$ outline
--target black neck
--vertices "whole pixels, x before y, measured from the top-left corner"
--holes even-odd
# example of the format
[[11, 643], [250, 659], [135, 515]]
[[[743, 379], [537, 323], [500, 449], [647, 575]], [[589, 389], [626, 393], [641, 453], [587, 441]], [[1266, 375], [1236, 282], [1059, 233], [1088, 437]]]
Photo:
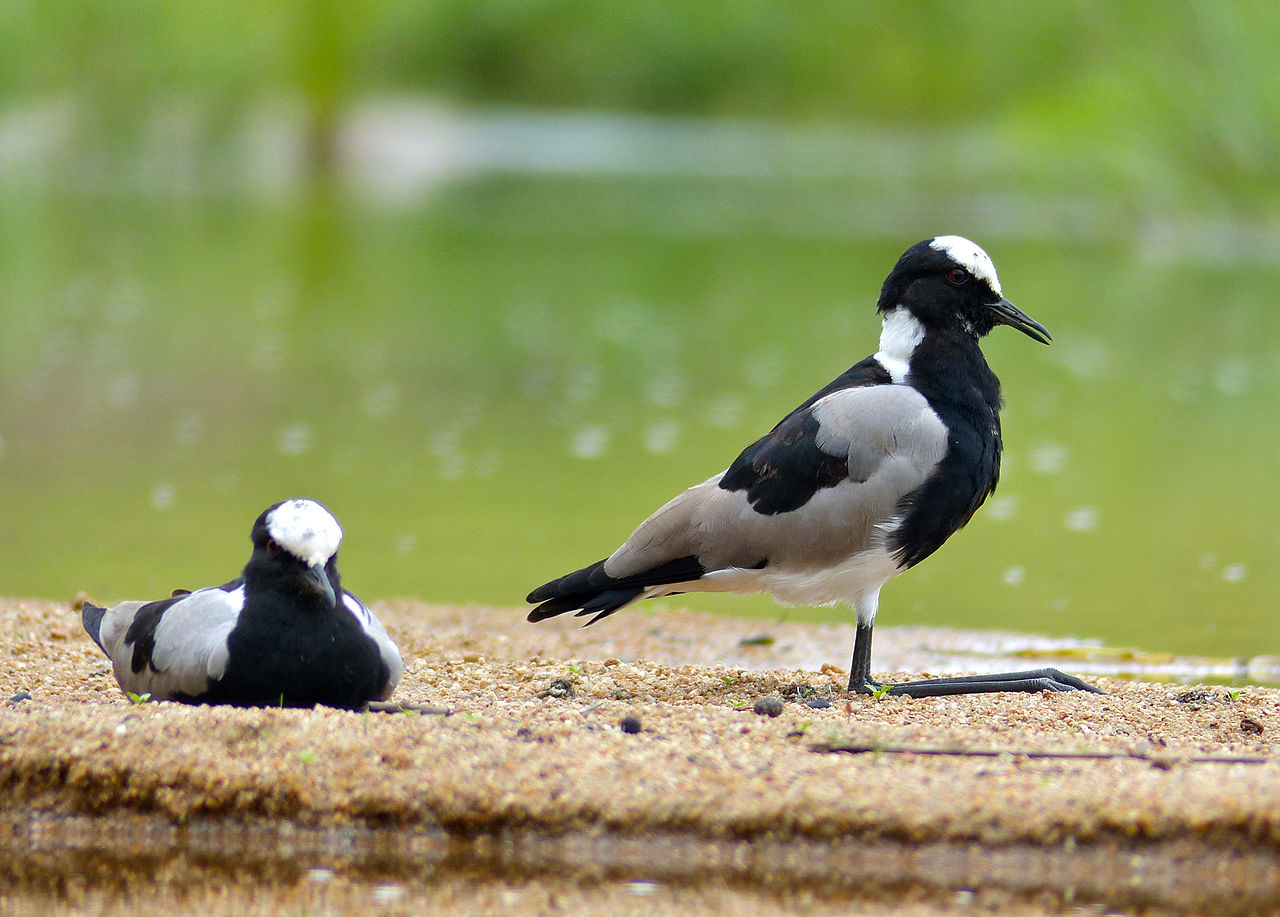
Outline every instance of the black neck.
[[937, 412], [957, 412], [972, 423], [991, 418], [998, 431], [998, 413], [1002, 403], [1000, 382], [987, 363], [976, 338], [963, 330], [948, 331], [931, 329], [917, 347], [910, 358], [909, 383], [923, 393]]
[[905, 517], [890, 539], [904, 566], [912, 566], [931, 554], [954, 532], [964, 525], [996, 486], [999, 476], [1002, 445], [999, 415], [1001, 400], [999, 381], [985, 361], [975, 337], [962, 331], [940, 332], [930, 330], [912, 354], [907, 381], [927, 398], [931, 407], [948, 429], [948, 449], [931, 478], [899, 504]]

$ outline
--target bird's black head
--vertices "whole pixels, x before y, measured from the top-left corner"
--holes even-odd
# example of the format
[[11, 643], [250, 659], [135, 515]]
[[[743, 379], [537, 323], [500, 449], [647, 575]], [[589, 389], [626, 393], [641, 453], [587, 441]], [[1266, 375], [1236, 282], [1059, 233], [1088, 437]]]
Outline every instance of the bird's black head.
[[342, 530], [331, 513], [315, 501], [298, 499], [281, 502], [264, 511], [255, 522], [251, 534], [254, 551], [244, 571], [245, 584], [249, 589], [278, 592], [307, 605], [335, 607], [341, 599], [342, 593], [336, 562], [336, 555], [342, 539]]
[[927, 330], [964, 331], [976, 338], [984, 336], [999, 324], [1010, 325], [1043, 344], [1052, 341], [1048, 330], [1004, 299], [993, 262], [979, 246], [959, 236], [941, 236], [912, 245], [901, 257], [884, 282], [878, 304], [879, 311], [886, 315], [902, 307]]

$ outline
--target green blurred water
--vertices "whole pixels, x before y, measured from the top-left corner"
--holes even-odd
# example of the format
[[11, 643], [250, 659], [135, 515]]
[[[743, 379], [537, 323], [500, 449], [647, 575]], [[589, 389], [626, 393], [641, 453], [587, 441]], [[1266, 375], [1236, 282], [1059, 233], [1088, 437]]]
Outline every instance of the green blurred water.
[[[0, 344], [0, 593], [68, 599], [82, 589], [103, 600], [157, 596], [230, 578], [246, 560], [248, 525], [272, 501], [303, 494], [327, 502], [345, 526], [342, 569], [349, 587], [367, 600], [396, 596], [514, 607], [533, 585], [608, 554], [642, 518], [676, 492], [713, 474], [811, 392], [877, 346], [875, 300], [884, 275], [907, 244], [940, 232], [968, 234], [992, 253], [1008, 296], [1054, 332], [1052, 348], [998, 329], [984, 349], [1006, 387], [1004, 478], [994, 499], [939, 554], [884, 589], [880, 621], [1039, 631], [1184, 653], [1239, 655], [1280, 652], [1280, 629], [1270, 608], [1276, 589], [1276, 396], [1280, 388], [1280, 318], [1271, 301], [1280, 267], [1269, 261], [1221, 260], [1164, 248], [1151, 233], [1126, 235], [1008, 231], [1005, 211], [954, 200], [914, 213], [856, 189], [816, 190], [699, 178], [490, 174], [448, 184], [421, 200], [392, 205], [326, 189], [272, 196], [6, 186], [0, 201], [0, 310], [6, 325]], [[764, 598], [694, 596], [665, 601], [736, 614], [847, 619], [845, 609], [783, 609]]]

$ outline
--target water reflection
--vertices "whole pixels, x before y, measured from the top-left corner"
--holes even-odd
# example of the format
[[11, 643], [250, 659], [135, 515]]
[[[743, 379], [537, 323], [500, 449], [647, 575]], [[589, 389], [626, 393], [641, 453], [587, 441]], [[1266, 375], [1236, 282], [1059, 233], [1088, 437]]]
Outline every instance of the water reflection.
[[1239, 914], [1264, 913], [1279, 890], [1270, 852], [1189, 845], [1185, 839], [1157, 839], [1117, 856], [1117, 842], [1082, 840], [1065, 845], [1010, 844], [976, 856], [973, 840], [955, 840], [707, 838], [688, 833], [557, 833], [505, 828], [470, 837], [401, 826], [329, 828], [201, 823], [176, 827], [139, 817], [95, 819], [40, 816], [6, 825], [5, 864], [0, 870], [0, 901], [20, 913], [128, 913], [144, 917], [177, 913], [354, 913], [370, 908], [397, 913], [631, 913], [626, 898], [638, 898], [659, 912], [793, 912], [823, 901], [835, 910], [901, 911], [935, 900], [946, 910], [960, 887], [1007, 907], [1010, 901], [1101, 902], [1112, 908]]
[[1067, 530], [1077, 532], [1090, 532], [1098, 528], [1099, 518], [1099, 512], [1095, 507], [1087, 506], [1081, 506], [1068, 511], [1064, 520], [1064, 526]]
[[668, 419], [655, 421], [647, 429], [644, 436], [645, 447], [650, 453], [663, 454], [671, 452], [677, 444], [680, 428], [676, 421]]
[[588, 460], [597, 459], [604, 455], [609, 445], [610, 434], [607, 429], [597, 426], [587, 426], [574, 431], [570, 440], [569, 451], [576, 458]]

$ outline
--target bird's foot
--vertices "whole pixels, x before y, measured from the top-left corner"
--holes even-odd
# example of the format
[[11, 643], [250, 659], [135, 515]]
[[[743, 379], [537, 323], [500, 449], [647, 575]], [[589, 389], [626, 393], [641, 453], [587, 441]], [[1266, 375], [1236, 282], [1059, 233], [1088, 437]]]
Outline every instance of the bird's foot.
[[868, 676], [861, 679], [851, 677], [848, 687], [848, 693], [876, 697], [882, 697], [891, 692], [894, 686], [881, 683]]
[[863, 680], [861, 684], [851, 682], [849, 692], [875, 696], [904, 696], [916, 698], [984, 693], [1015, 692], [1027, 693], [1081, 691], [1100, 694], [1107, 693], [1076, 677], [1053, 668], [1044, 668], [1027, 671], [930, 679], [902, 683], [882, 685], [869, 678]]

